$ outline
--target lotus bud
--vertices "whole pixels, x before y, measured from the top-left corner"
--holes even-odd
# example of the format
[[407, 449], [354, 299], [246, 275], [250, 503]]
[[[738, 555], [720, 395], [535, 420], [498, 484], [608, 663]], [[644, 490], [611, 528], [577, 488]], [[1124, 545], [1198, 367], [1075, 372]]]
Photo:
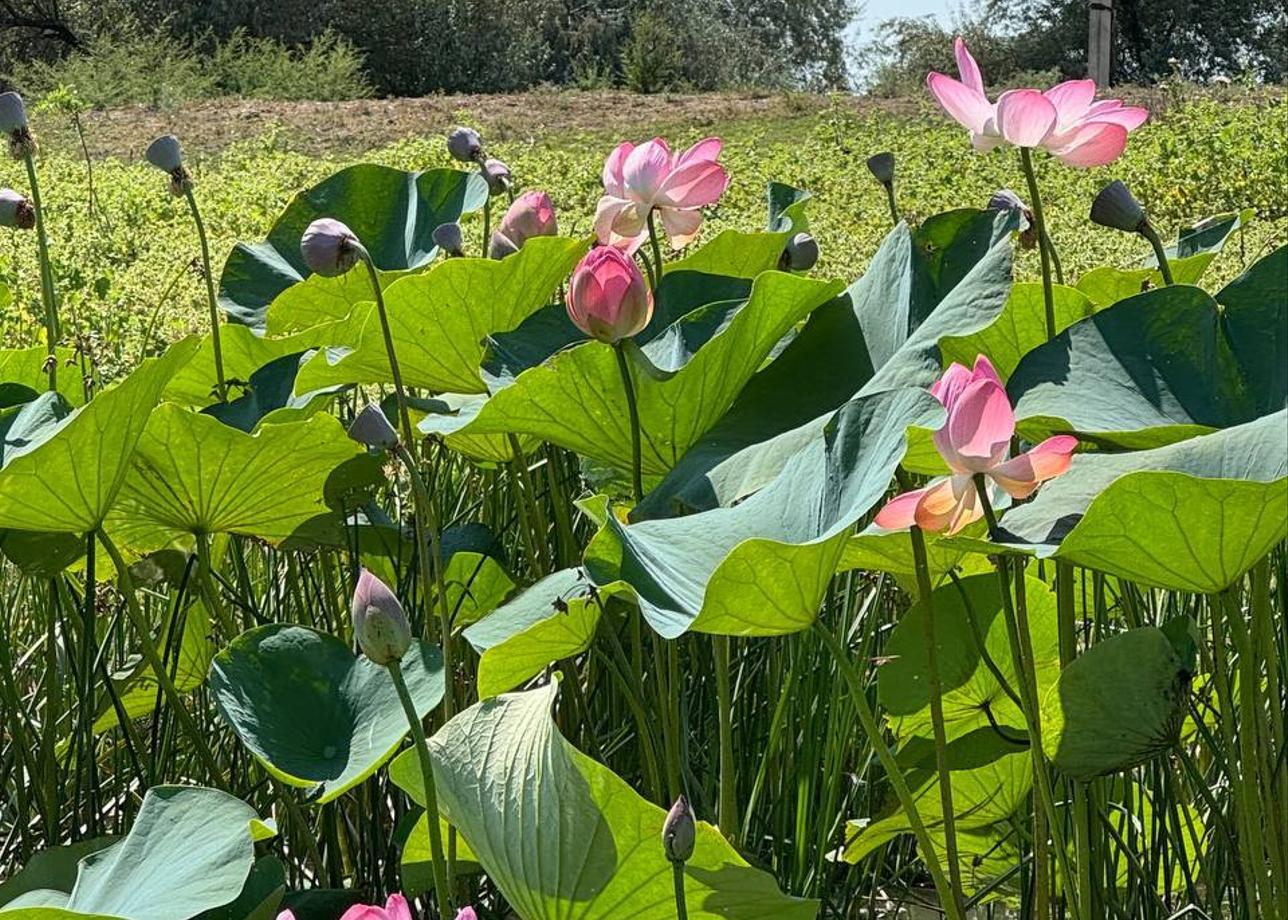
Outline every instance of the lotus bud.
[[10, 91], [0, 94], [0, 131], [8, 136], [10, 153], [14, 159], [23, 159], [36, 153], [36, 143], [29, 126], [24, 102], [18, 93]]
[[813, 236], [808, 233], [801, 232], [796, 234], [789, 240], [780, 257], [779, 264], [780, 270], [801, 271], [809, 271], [817, 262], [819, 254], [819, 247]]
[[696, 826], [694, 816], [686, 797], [681, 795], [676, 801], [666, 816], [662, 832], [662, 843], [667, 860], [678, 863], [686, 862], [694, 853], [696, 838]]
[[148, 147], [145, 153], [146, 161], [171, 176], [170, 192], [177, 197], [182, 196], [192, 189], [192, 180], [183, 163], [181, 144], [174, 135], [164, 135], [155, 139]]
[[1123, 182], [1115, 180], [1103, 188], [1093, 201], [1090, 211], [1090, 218], [1092, 222], [1102, 226], [1127, 232], [1140, 232], [1146, 221], [1146, 212]]
[[447, 143], [449, 154], [455, 159], [461, 162], [476, 162], [482, 157], [483, 151], [481, 137], [476, 130], [466, 127], [456, 127], [448, 134]]
[[1022, 247], [1026, 249], [1033, 249], [1037, 244], [1037, 234], [1032, 212], [1016, 192], [1008, 188], [1003, 188], [994, 193], [989, 200], [987, 208], [991, 210], [1019, 212], [1020, 217], [1019, 240]]
[[301, 253], [306, 264], [310, 270], [324, 277], [332, 277], [345, 274], [357, 263], [363, 250], [358, 237], [342, 222], [329, 218], [321, 218], [312, 222], [306, 229], [301, 239]]
[[876, 154], [867, 159], [866, 164], [868, 169], [877, 181], [886, 186], [892, 185], [894, 180], [895, 164], [895, 158], [893, 153], [887, 151]]
[[498, 259], [518, 251], [528, 239], [539, 236], [553, 236], [557, 234], [557, 222], [553, 204], [548, 194], [540, 191], [529, 191], [515, 199], [505, 214], [491, 240], [490, 255]]
[[411, 645], [411, 630], [405, 611], [395, 595], [385, 584], [368, 570], [362, 568], [352, 600], [351, 610], [355, 635], [360, 649], [374, 664], [385, 665], [400, 661]]
[[601, 246], [591, 250], [574, 270], [567, 294], [567, 308], [570, 319], [585, 334], [600, 341], [614, 345], [626, 338], [636, 335], [646, 327], [652, 316], [653, 304], [652, 296], [635, 262], [616, 247]]
[[455, 920], [478, 920], [476, 912], [473, 907], [467, 906], [460, 909], [457, 914]]
[[485, 161], [481, 169], [481, 173], [488, 185], [490, 194], [497, 195], [507, 191], [511, 183], [511, 173], [509, 168], [502, 160], [491, 158]]
[[0, 226], [25, 230], [32, 229], [36, 222], [36, 216], [35, 209], [27, 198], [21, 194], [11, 189], [0, 189]]
[[464, 256], [464, 250], [463, 234], [458, 222], [450, 222], [439, 225], [433, 232], [432, 237], [436, 245], [450, 256]]
[[384, 450], [394, 449], [399, 441], [397, 433], [382, 410], [376, 405], [368, 404], [356, 415], [347, 432], [351, 439], [368, 447]]

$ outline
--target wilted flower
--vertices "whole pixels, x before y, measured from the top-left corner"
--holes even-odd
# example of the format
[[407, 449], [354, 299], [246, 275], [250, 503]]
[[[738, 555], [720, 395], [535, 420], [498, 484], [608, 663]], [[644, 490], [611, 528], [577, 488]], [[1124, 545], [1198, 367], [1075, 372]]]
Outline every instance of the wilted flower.
[[483, 164], [480, 171], [488, 186], [490, 194], [495, 195], [501, 194], [508, 190], [511, 183], [511, 173], [507, 164], [497, 158], [489, 158]]
[[933, 71], [927, 77], [928, 88], [947, 113], [970, 131], [973, 146], [984, 152], [1004, 143], [1027, 148], [1042, 148], [1072, 167], [1091, 167], [1110, 163], [1124, 151], [1128, 133], [1146, 120], [1148, 113], [1144, 108], [1124, 105], [1121, 100], [1094, 101], [1096, 84], [1090, 79], [1065, 81], [1046, 91], [1019, 89], [1002, 93], [995, 105], [987, 99], [980, 70], [960, 36], [954, 44], [961, 81]]
[[798, 232], [788, 242], [780, 258], [779, 266], [781, 270], [806, 271], [814, 267], [817, 262], [819, 254], [819, 247], [814, 237], [807, 232]]
[[667, 859], [673, 862], [686, 862], [694, 852], [696, 840], [696, 825], [693, 813], [686, 797], [681, 795], [673, 805], [666, 817], [662, 832], [662, 843]]
[[574, 324], [586, 334], [600, 341], [613, 344], [637, 334], [646, 327], [651, 318], [653, 306], [652, 295], [633, 259], [613, 247], [602, 246], [592, 249], [574, 270], [567, 294], [567, 311]]
[[358, 262], [362, 249], [358, 237], [343, 222], [330, 218], [321, 218], [312, 222], [306, 229], [301, 239], [301, 253], [306, 264], [310, 270], [325, 277], [332, 277], [344, 274]]
[[448, 134], [447, 143], [449, 154], [455, 159], [461, 162], [476, 162], [481, 158], [483, 151], [481, 137], [477, 131], [467, 127], [456, 127]]
[[13, 158], [18, 159], [33, 155], [36, 150], [36, 145], [29, 126], [24, 102], [18, 93], [10, 91], [0, 94], [0, 131], [8, 136], [10, 153]]
[[728, 174], [717, 161], [723, 142], [717, 138], [704, 139], [681, 153], [673, 154], [663, 139], [656, 138], [638, 146], [627, 142], [618, 146], [607, 158], [602, 175], [605, 193], [598, 202], [595, 219], [595, 232], [600, 242], [633, 252], [646, 238], [649, 214], [656, 210], [674, 249], [681, 249], [696, 237], [702, 221], [700, 209], [717, 201], [728, 185]]
[[391, 894], [383, 908], [375, 905], [355, 905], [347, 910], [342, 916], [340, 920], [413, 920], [411, 910], [404, 896], [400, 894]]
[[1016, 192], [1008, 188], [1003, 188], [994, 193], [988, 201], [987, 208], [992, 210], [1017, 212], [1020, 216], [1019, 239], [1021, 246], [1026, 249], [1033, 249], [1037, 244], [1037, 233], [1032, 211]]
[[26, 197], [11, 189], [5, 188], [0, 190], [0, 226], [25, 230], [33, 228], [36, 222], [36, 215], [34, 207]]
[[398, 435], [381, 408], [373, 404], [367, 404], [354, 418], [347, 431], [350, 438], [369, 447], [387, 450], [396, 447], [398, 443]]
[[192, 180], [183, 163], [181, 144], [175, 136], [167, 134], [156, 138], [148, 147], [144, 155], [148, 162], [169, 175], [171, 179], [170, 190], [176, 197], [183, 195], [192, 188]]
[[984, 515], [974, 478], [979, 473], [1016, 500], [1028, 497], [1042, 483], [1067, 471], [1078, 439], [1065, 435], [1048, 438], [1029, 451], [1006, 460], [1016, 423], [1009, 399], [992, 364], [981, 354], [971, 371], [954, 362], [930, 391], [947, 409], [947, 421], [934, 435], [934, 443], [953, 474], [936, 480], [925, 488], [897, 495], [878, 512], [874, 523], [885, 529], [903, 529], [915, 524], [923, 530], [955, 533]]
[[411, 644], [411, 630], [405, 611], [395, 595], [381, 580], [364, 568], [360, 574], [351, 605], [355, 636], [362, 652], [372, 661], [380, 665], [387, 665], [401, 660]]
[[882, 152], [869, 157], [866, 162], [867, 168], [878, 182], [884, 185], [890, 185], [894, 182], [895, 162], [894, 154], [890, 152]]
[[1127, 232], [1139, 232], [1147, 219], [1144, 207], [1137, 201], [1124, 183], [1119, 180], [1114, 180], [1103, 188], [1092, 202], [1090, 213], [1091, 221], [1102, 226]]
[[462, 231], [459, 222], [450, 222], [438, 225], [433, 232], [432, 237], [435, 244], [446, 253], [452, 256], [464, 256], [464, 244]]
[[503, 217], [491, 240], [490, 253], [493, 258], [500, 258], [518, 251], [528, 239], [539, 236], [553, 236], [557, 234], [557, 222], [553, 204], [548, 194], [541, 191], [529, 191], [516, 198]]

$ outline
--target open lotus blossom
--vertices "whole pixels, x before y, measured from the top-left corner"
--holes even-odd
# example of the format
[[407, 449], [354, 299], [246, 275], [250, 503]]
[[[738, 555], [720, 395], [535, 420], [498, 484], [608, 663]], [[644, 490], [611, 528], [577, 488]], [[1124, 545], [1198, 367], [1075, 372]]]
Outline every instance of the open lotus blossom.
[[970, 132], [973, 146], [984, 152], [1004, 143], [1019, 147], [1042, 148], [1068, 165], [1085, 168], [1107, 164], [1117, 158], [1125, 148], [1128, 133], [1146, 121], [1148, 110], [1114, 99], [1095, 101], [1096, 85], [1092, 79], [1069, 80], [1043, 92], [1031, 88], [1003, 92], [995, 104], [988, 101], [980, 69], [960, 36], [954, 46], [961, 80], [934, 71], [927, 75], [927, 86], [945, 111]]
[[1006, 460], [1015, 425], [1012, 407], [998, 374], [987, 358], [979, 355], [972, 371], [954, 362], [930, 391], [946, 407], [947, 422], [933, 435], [936, 448], [953, 472], [935, 481], [924, 488], [898, 495], [885, 505], [877, 515], [874, 523], [885, 529], [902, 529], [915, 525], [927, 531], [945, 531], [952, 535], [984, 515], [974, 478], [978, 473], [1016, 500], [1029, 497], [1040, 484], [1067, 471], [1078, 439], [1065, 435], [1048, 438], [1029, 451]]
[[340, 920], [413, 920], [411, 910], [404, 896], [400, 894], [391, 894], [383, 908], [375, 905], [355, 905], [347, 910], [342, 916]]
[[675, 250], [681, 249], [695, 238], [702, 222], [701, 208], [715, 203], [725, 191], [729, 181], [726, 171], [717, 161], [724, 142], [717, 138], [705, 138], [679, 154], [673, 153], [663, 139], [656, 138], [638, 146], [626, 141], [612, 151], [605, 163], [602, 175], [605, 193], [598, 202], [595, 219], [595, 232], [600, 242], [633, 252], [646, 238], [648, 215], [655, 210]]

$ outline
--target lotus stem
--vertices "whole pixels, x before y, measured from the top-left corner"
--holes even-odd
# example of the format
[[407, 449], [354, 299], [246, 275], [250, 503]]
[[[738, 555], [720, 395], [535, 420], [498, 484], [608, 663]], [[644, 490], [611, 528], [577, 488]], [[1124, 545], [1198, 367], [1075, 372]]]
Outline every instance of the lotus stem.
[[487, 258], [489, 252], [491, 213], [491, 197], [489, 188], [489, 194], [483, 205], [483, 216], [481, 250], [480, 257]]
[[195, 540], [197, 549], [200, 586], [208, 604], [227, 640], [230, 641], [238, 635], [237, 629], [219, 595], [214, 579], [213, 565], [211, 556], [209, 534], [197, 534]]
[[884, 189], [886, 194], [887, 202], [893, 226], [898, 226], [901, 219], [897, 205], [893, 181], [882, 183]]
[[642, 482], [641, 437], [641, 428], [635, 391], [631, 376], [628, 358], [623, 343], [619, 342], [613, 346], [617, 359], [619, 370], [626, 396], [632, 439], [632, 484], [634, 500], [636, 504], [642, 501], [644, 493]]
[[56, 293], [52, 265], [50, 258], [44, 211], [42, 206], [37, 172], [32, 153], [25, 153], [23, 158], [28, 178], [36, 220], [37, 239], [41, 278], [42, 301], [44, 306], [47, 350], [46, 369], [49, 391], [57, 391], [57, 347], [60, 336]]
[[93, 716], [97, 710], [94, 698], [94, 664], [97, 657], [96, 648], [96, 610], [95, 605], [96, 583], [96, 552], [94, 531], [86, 535], [85, 593], [82, 606], [82, 623], [80, 671], [81, 688], [80, 705], [80, 720], [83, 731], [81, 756], [86, 764], [89, 799], [87, 827], [91, 839], [99, 834], [99, 810], [97, 802], [97, 762], [94, 752], [95, 734], [93, 728]]
[[685, 881], [684, 862], [676, 861], [672, 863], [677, 920], [687, 920], [687, 908], [685, 890]]
[[1174, 280], [1164, 246], [1157, 232], [1149, 221], [1141, 221], [1138, 232], [1151, 244], [1165, 285], [1170, 286], [1174, 284]]
[[424, 728], [406, 684], [400, 661], [394, 659], [387, 667], [407, 718], [420, 765], [424, 790], [427, 824], [430, 838], [432, 869], [436, 903], [441, 920], [452, 920], [453, 905], [442, 840], [437, 797], [433, 769]]
[[849, 689], [851, 698], [863, 728], [904, 811], [930, 874], [946, 917], [950, 920], [964, 920], [964, 914], [958, 905], [958, 900], [945, 873], [936, 847], [922, 819], [902, 771], [885, 740], [866, 695], [866, 691], [840, 640], [825, 627], [820, 620], [815, 620], [814, 629], [827, 647]]
[[[1094, 910], [1093, 881], [1089, 835], [1090, 831], [1091, 803], [1087, 784], [1075, 782], [1071, 784], [1074, 807], [1074, 836], [1078, 902], [1085, 916], [1092, 916]], [[1077, 653], [1077, 638], [1075, 618], [1073, 566], [1067, 562], [1056, 560], [1057, 623], [1060, 661], [1062, 670], [1073, 661]]]
[[1053, 339], [1057, 335], [1052, 282], [1052, 245], [1046, 230], [1043, 206], [1032, 159], [1032, 154], [1029, 148], [1019, 147], [1022, 166], [1027, 182], [1034, 222], [1038, 237], [1041, 266], [1047, 340]]
[[663, 259], [655, 225], [655, 212], [651, 209], [648, 214], [647, 221], [647, 226], [653, 261], [653, 282], [652, 287], [655, 292], [663, 277]]
[[185, 186], [184, 193], [197, 231], [202, 261], [202, 272], [205, 285], [211, 330], [217, 385], [217, 394], [220, 401], [226, 401], [228, 394], [221, 347], [219, 313], [212, 272], [208, 241], [203, 221], [190, 183]]
[[723, 835], [731, 841], [735, 840], [738, 825], [737, 810], [736, 770], [732, 731], [732, 703], [730, 661], [730, 637], [722, 635], [712, 635], [712, 645], [715, 663], [715, 674], [718, 714], [719, 764], [718, 825]]

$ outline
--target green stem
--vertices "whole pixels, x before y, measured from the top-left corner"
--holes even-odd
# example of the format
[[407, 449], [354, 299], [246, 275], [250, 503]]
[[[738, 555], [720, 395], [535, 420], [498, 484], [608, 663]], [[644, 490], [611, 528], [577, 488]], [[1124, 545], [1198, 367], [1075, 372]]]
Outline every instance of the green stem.
[[196, 540], [200, 585], [208, 606], [218, 622], [226, 640], [230, 642], [239, 634], [218, 592], [218, 587], [214, 581], [213, 565], [211, 556], [209, 534], [196, 534]]
[[487, 258], [489, 253], [490, 240], [491, 206], [491, 197], [489, 191], [489, 195], [485, 202], [483, 208], [483, 219], [481, 249], [481, 258]]
[[1152, 245], [1160, 271], [1166, 286], [1174, 285], [1174, 281], [1169, 262], [1163, 243], [1157, 232], [1147, 220], [1141, 223], [1138, 231]]
[[730, 640], [728, 636], [712, 635], [712, 644], [715, 663], [715, 673], [718, 713], [719, 763], [718, 825], [723, 835], [732, 842], [737, 832], [737, 806], [736, 781], [732, 729], [732, 702], [730, 660]]
[[36, 215], [36, 227], [41, 276], [42, 299], [45, 312], [46, 341], [47, 345], [47, 371], [50, 392], [57, 389], [57, 346], [59, 338], [59, 327], [57, 303], [52, 267], [50, 259], [44, 211], [42, 206], [37, 173], [32, 155], [27, 153], [24, 160], [32, 197], [32, 202]]
[[887, 201], [892, 222], [896, 227], [900, 222], [900, 215], [897, 206], [893, 181], [885, 183], [882, 183], [886, 193]]
[[641, 430], [636, 396], [631, 377], [629, 363], [623, 343], [619, 342], [613, 346], [616, 353], [618, 366], [626, 395], [632, 439], [632, 484], [635, 504], [643, 500], [641, 448]]
[[431, 848], [432, 870], [436, 902], [441, 920], [451, 920], [453, 907], [450, 897], [450, 884], [447, 876], [434, 774], [423, 726], [405, 681], [399, 661], [395, 660], [387, 666], [408, 721], [421, 769], [427, 819]]
[[[1074, 807], [1074, 833], [1078, 903], [1085, 916], [1092, 916], [1095, 908], [1093, 902], [1093, 881], [1090, 844], [1090, 827], [1091, 805], [1087, 784], [1075, 782], [1071, 784]], [[1057, 621], [1061, 669], [1066, 667], [1075, 659], [1077, 652], [1074, 572], [1071, 564], [1057, 559], [1056, 566]]]
[[863, 728], [908, 819], [946, 916], [951, 920], [963, 920], [963, 914], [945, 873], [935, 845], [921, 817], [904, 776], [878, 725], [861, 680], [839, 639], [817, 619], [814, 624], [815, 630], [829, 650], [850, 692], [851, 698]]
[[1051, 241], [1047, 234], [1042, 201], [1032, 160], [1031, 149], [1020, 147], [1020, 153], [1022, 166], [1027, 182], [1035, 227], [1037, 231], [1041, 263], [1044, 305], [1047, 339], [1053, 339], [1057, 333], [1054, 308], [1051, 267], [1052, 251]]
[[228, 396], [222, 354], [218, 305], [213, 279], [207, 235], [193, 191], [190, 187], [185, 189], [185, 196], [196, 228], [201, 252], [203, 276], [205, 284], [211, 329], [217, 384], [217, 393], [220, 401], [226, 401]]
[[672, 863], [677, 920], [687, 920], [687, 908], [685, 892], [685, 882], [684, 863], [677, 861]]
[[655, 226], [655, 212], [650, 210], [647, 219], [647, 225], [653, 261], [653, 287], [654, 291], [660, 285], [663, 275], [663, 260]]

